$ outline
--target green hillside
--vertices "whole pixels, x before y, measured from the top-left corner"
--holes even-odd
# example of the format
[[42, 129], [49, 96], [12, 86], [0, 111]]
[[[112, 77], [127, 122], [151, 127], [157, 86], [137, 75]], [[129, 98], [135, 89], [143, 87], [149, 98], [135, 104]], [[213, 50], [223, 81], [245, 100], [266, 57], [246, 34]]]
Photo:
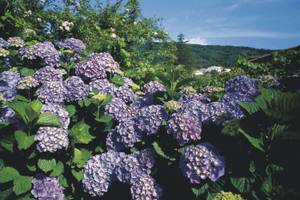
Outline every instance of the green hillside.
[[260, 49], [253, 48], [247, 47], [225, 46], [215, 45], [204, 45], [188, 44], [184, 44], [188, 46], [189, 47], [188, 48], [192, 50], [192, 54], [194, 61], [193, 60], [195, 69], [196, 68], [200, 68], [207, 67], [214, 65], [219, 65], [227, 67], [231, 67], [235, 64], [237, 60], [240, 55], [245, 57], [249, 59], [252, 58], [272, 52], [272, 50]]

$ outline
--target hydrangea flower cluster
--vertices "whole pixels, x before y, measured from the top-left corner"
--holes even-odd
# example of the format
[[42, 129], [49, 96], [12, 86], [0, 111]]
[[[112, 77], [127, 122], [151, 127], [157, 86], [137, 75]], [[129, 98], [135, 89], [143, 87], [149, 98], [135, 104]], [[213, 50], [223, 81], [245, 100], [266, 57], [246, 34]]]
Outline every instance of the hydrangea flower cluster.
[[9, 47], [17, 47], [15, 48], [23, 47], [24, 45], [24, 41], [19, 37], [9, 37], [7, 41], [9, 43]]
[[89, 86], [84, 83], [80, 77], [76, 76], [71, 76], [64, 81], [64, 85], [66, 90], [65, 97], [66, 101], [70, 102], [75, 101], [81, 100], [85, 99], [88, 95], [89, 91]]
[[[131, 193], [135, 195], [155, 195], [158, 186], [152, 188], [147, 186], [142, 183], [134, 186], [138, 181], [146, 177], [154, 181], [150, 176], [151, 168], [154, 164], [154, 158], [149, 150], [145, 150], [141, 152], [137, 152], [133, 154], [127, 155], [121, 152], [109, 151], [100, 155], [97, 155], [93, 157], [85, 164], [84, 169], [84, 173], [83, 182], [84, 190], [93, 196], [102, 196], [108, 191], [109, 187], [114, 181], [118, 181], [130, 184], [132, 188]], [[133, 196], [133, 199], [136, 199], [135, 196]]]
[[33, 187], [31, 191], [32, 195], [39, 200], [62, 200], [64, 199], [64, 195], [63, 191], [64, 189], [60, 184], [58, 178], [54, 177], [48, 177], [40, 175], [32, 180]]
[[126, 105], [126, 103], [122, 100], [118, 98], [113, 98], [111, 102], [105, 106], [104, 110], [106, 115], [110, 115], [114, 120], [121, 121], [127, 120], [132, 118], [134, 114], [134, 110], [130, 107]]
[[197, 91], [191, 86], [184, 86], [186, 87], [182, 87], [180, 91], [180, 94], [183, 96], [187, 96], [197, 93]]
[[0, 48], [0, 57], [6, 57], [11, 53], [9, 51], [3, 48]]
[[222, 191], [218, 193], [214, 196], [213, 200], [244, 200], [244, 199], [241, 195], [232, 193], [233, 192], [226, 192]]
[[201, 123], [196, 116], [191, 115], [187, 113], [175, 113], [171, 116], [171, 118], [168, 122], [167, 134], [172, 134], [176, 141], [181, 145], [185, 144], [191, 141], [196, 141], [201, 139], [201, 134], [202, 130]]
[[171, 100], [166, 102], [164, 103], [166, 104], [164, 104], [167, 111], [172, 112], [170, 113], [174, 112], [180, 108], [180, 103], [177, 101]]
[[196, 94], [186, 95], [181, 96], [181, 99], [180, 97], [179, 102], [183, 105], [189, 102], [194, 100], [197, 101], [205, 103], [208, 103], [212, 101], [207, 97], [199, 93], [194, 93]]
[[76, 55], [80, 55], [86, 48], [85, 44], [80, 40], [78, 39], [72, 38], [68, 38], [66, 39], [61, 41], [55, 42], [55, 45], [59, 48], [69, 49], [69, 50], [73, 51]]
[[18, 82], [17, 89], [21, 90], [25, 90], [37, 87], [38, 85], [39, 87], [39, 82], [32, 76], [24, 76], [26, 77], [22, 77], [20, 81]]
[[130, 189], [131, 195], [133, 200], [159, 200], [162, 194], [162, 190], [161, 189], [155, 181], [154, 179], [148, 176], [144, 176], [141, 178], [136, 180], [132, 185]]
[[50, 127], [40, 127], [37, 132], [34, 139], [37, 141], [37, 150], [40, 152], [48, 152], [53, 153], [60, 149], [62, 149], [68, 146], [69, 143], [67, 130], [63, 129], [64, 128]]
[[4, 39], [1, 37], [0, 38], [0, 48], [8, 48], [9, 47], [9, 43]]
[[167, 120], [168, 119], [168, 115], [164, 107], [160, 105], [153, 105], [145, 107], [144, 107], [139, 110], [135, 119], [136, 125], [139, 130], [147, 135], [156, 134], [160, 128], [162, 124], [163, 120]]
[[143, 93], [147, 95], [148, 94], [153, 94], [157, 92], [165, 92], [166, 90], [165, 86], [157, 81], [150, 81], [150, 82], [144, 85], [141, 90], [142, 90]]
[[13, 100], [15, 97], [17, 93], [17, 85], [21, 78], [19, 73], [7, 71], [3, 71], [5, 72], [0, 73], [0, 93], [3, 98], [7, 100]]
[[226, 82], [225, 88], [225, 92], [228, 93], [239, 93], [245, 95], [245, 96], [254, 97], [258, 95], [258, 81], [250, 78], [247, 76], [238, 76]]
[[58, 69], [48, 66], [41, 68], [35, 72], [34, 77], [39, 83], [43, 83], [53, 81], [62, 81], [63, 79], [63, 74], [61, 70], [59, 69]]
[[52, 103], [57, 104], [61, 104], [64, 102], [65, 98], [66, 90], [64, 86], [62, 81], [53, 81], [49, 82], [45, 82], [36, 92], [36, 93], [41, 101], [46, 104]]
[[224, 175], [225, 171], [225, 162], [223, 157], [218, 155], [218, 154], [214, 147], [210, 144], [206, 143], [204, 143], [194, 146], [190, 146], [185, 149], [183, 154], [180, 159], [180, 167], [183, 174], [185, 176], [189, 179], [192, 184], [198, 184], [202, 181], [208, 178], [213, 181], [217, 181], [220, 177]]
[[43, 43], [38, 43], [34, 45], [28, 47], [24, 47], [20, 48], [18, 53], [21, 60], [26, 60], [24, 59], [31, 60], [35, 60], [40, 59], [42, 60], [44, 65], [52, 67], [58, 67], [60, 64], [60, 56], [59, 52], [55, 49], [54, 45], [50, 42], [41, 42]]

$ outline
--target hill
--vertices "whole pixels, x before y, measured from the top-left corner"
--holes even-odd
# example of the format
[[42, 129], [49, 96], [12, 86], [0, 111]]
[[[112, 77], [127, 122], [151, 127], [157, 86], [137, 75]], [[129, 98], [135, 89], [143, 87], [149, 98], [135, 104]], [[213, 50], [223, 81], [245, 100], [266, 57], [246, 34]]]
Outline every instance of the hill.
[[268, 54], [272, 52], [272, 50], [263, 49], [259, 49], [247, 47], [228, 46], [212, 45], [204, 45], [188, 44], [184, 44], [186, 45], [191, 49], [193, 58], [194, 60], [194, 66], [195, 68], [199, 68], [208, 67], [214, 65], [219, 65], [227, 67], [233, 67], [237, 60], [239, 56], [242, 56], [248, 59], [249, 59], [266, 54]]

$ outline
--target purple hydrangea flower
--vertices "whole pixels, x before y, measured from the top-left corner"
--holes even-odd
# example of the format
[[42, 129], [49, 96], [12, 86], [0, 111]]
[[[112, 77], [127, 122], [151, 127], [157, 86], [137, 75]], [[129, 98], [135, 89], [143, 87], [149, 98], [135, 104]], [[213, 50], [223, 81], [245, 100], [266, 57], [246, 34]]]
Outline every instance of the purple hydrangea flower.
[[148, 176], [143, 176], [135, 181], [131, 186], [130, 190], [131, 194], [133, 200], [159, 200], [162, 194], [162, 190], [152, 177]]
[[201, 123], [198, 119], [198, 117], [185, 113], [174, 113], [171, 117], [171, 118], [168, 122], [167, 134], [172, 134], [173, 136], [179, 144], [180, 145], [182, 145], [192, 141], [196, 141], [201, 139], [201, 131], [202, 133]]
[[52, 81], [62, 81], [63, 79], [63, 72], [62, 74], [61, 70], [48, 66], [41, 68], [35, 72], [34, 77], [39, 83], [42, 83]]
[[119, 123], [116, 127], [112, 132], [108, 134], [106, 143], [108, 149], [118, 151], [124, 150], [125, 148], [129, 148], [134, 146], [134, 144], [141, 141], [143, 135], [139, 132], [135, 126], [135, 122], [132, 120], [127, 120]]
[[218, 154], [216, 150], [212, 145], [207, 143], [203, 143], [195, 146], [190, 146], [185, 149], [183, 154], [180, 159], [180, 168], [184, 176], [188, 178], [192, 184], [199, 184], [203, 180], [208, 178], [214, 182], [218, 180], [222, 176], [225, 174], [225, 162], [223, 157]]
[[198, 93], [196, 93], [194, 94], [182, 96], [180, 97], [179, 101], [181, 104], [182, 105], [183, 105], [191, 101], [199, 101], [204, 103], [208, 103], [212, 101], [207, 97], [202, 94]]
[[49, 112], [53, 113], [58, 116], [62, 125], [62, 128], [67, 129], [68, 129], [69, 123], [70, 123], [70, 119], [68, 115], [69, 115], [67, 111], [60, 105], [56, 104], [46, 104], [48, 105], [43, 105], [42, 108], [41, 112], [43, 113], [45, 112]]
[[228, 93], [238, 93], [243, 94], [246, 96], [248, 96], [253, 97], [258, 95], [258, 81], [254, 79], [252, 79], [247, 76], [238, 76], [226, 82], [225, 88], [225, 92]]
[[40, 176], [38, 177], [33, 179], [32, 181], [33, 187], [31, 191], [32, 195], [39, 200], [62, 200], [64, 199], [64, 195], [63, 191], [64, 189], [60, 184], [58, 178], [54, 177], [50, 177]]
[[36, 135], [35, 136], [35, 141], [37, 141], [37, 150], [40, 152], [49, 152], [53, 153], [60, 149], [67, 147], [69, 143], [67, 130], [63, 129], [64, 128], [50, 127], [40, 127], [38, 130]]
[[109, 187], [114, 180], [115, 178], [114, 172], [117, 165], [118, 165], [122, 158], [126, 154], [122, 153], [118, 153], [114, 151], [109, 151], [106, 153], [104, 153], [100, 155], [96, 155], [86, 162], [84, 168], [83, 185], [84, 191], [95, 197], [95, 196], [99, 196], [100, 197], [104, 195], [104, 193], [108, 191]]
[[52, 103], [55, 104], [60, 104], [64, 102], [66, 90], [64, 86], [62, 81], [53, 81], [51, 82], [46, 82], [38, 89], [36, 93], [41, 101], [46, 104]]
[[167, 120], [168, 119], [168, 115], [164, 107], [160, 105], [152, 105], [150, 106], [141, 108], [138, 112], [136, 117], [135, 119], [137, 128], [142, 132], [146, 133], [148, 135], [157, 133], [162, 124], [163, 120]]
[[151, 173], [151, 169], [153, 168], [155, 164], [156, 158], [154, 151], [151, 149], [148, 148], [141, 151], [137, 151], [132, 154], [132, 156], [136, 157], [138, 161], [140, 166], [143, 166], [144, 170], [146, 170], [145, 174], [149, 174]]
[[65, 97], [68, 102], [80, 100], [87, 98], [89, 90], [88, 85], [85, 84], [80, 77], [75, 76], [71, 76], [64, 81], [64, 85], [66, 89]]
[[154, 105], [154, 99], [153, 95], [146, 95], [139, 97], [134, 100], [132, 104], [132, 106], [136, 108], [140, 108], [152, 105], [153, 103]]
[[121, 99], [126, 103], [132, 103], [134, 101], [135, 97], [135, 95], [133, 91], [127, 86], [120, 86], [122, 87], [117, 87], [114, 91], [113, 96]]
[[111, 102], [109, 104], [105, 105], [105, 113], [106, 115], [110, 115], [114, 120], [121, 121], [126, 121], [132, 118], [134, 114], [134, 110], [131, 107], [127, 106], [125, 102], [118, 98], [113, 98]]
[[165, 92], [166, 90], [165, 86], [157, 81], [151, 81], [149, 82], [142, 87], [142, 92], [146, 94], [146, 95], [149, 94], [153, 94], [157, 92]]
[[90, 92], [95, 91], [97, 91], [107, 95], [113, 95], [115, 90], [116, 90], [116, 87], [106, 79], [97, 79], [99, 80], [95, 80], [89, 83], [89, 90]]
[[42, 60], [44, 65], [52, 67], [58, 67], [60, 64], [60, 55], [58, 51], [57, 51], [52, 43], [45, 41], [47, 42], [38, 43], [32, 46], [20, 48], [18, 53], [21, 60], [26, 60], [24, 59], [31, 60], [35, 60], [40, 59]]
[[0, 107], [0, 123], [1, 121], [4, 122], [12, 122], [14, 121], [15, 113], [11, 108], [7, 106], [2, 106], [4, 107]]
[[0, 37], [0, 48], [8, 48], [9, 47], [9, 43], [4, 39]]
[[181, 105], [181, 108], [177, 111], [183, 113], [189, 113], [187, 114], [192, 115], [198, 118], [199, 121], [204, 121], [208, 120], [209, 116], [209, 115], [205, 113], [206, 111], [205, 106], [206, 108], [206, 104], [200, 101], [195, 100], [191, 100], [191, 101], [185, 103]]
[[56, 42], [55, 44], [58, 48], [62, 48], [69, 49], [75, 53], [75, 54], [80, 55], [86, 48], [85, 44], [80, 40], [78, 39], [73, 38], [69, 38], [61, 41]]
[[18, 73], [7, 71], [3, 71], [5, 72], [0, 73], [0, 93], [2, 97], [3, 98], [7, 100], [13, 100], [15, 97], [17, 93], [17, 88], [16, 90], [17, 85], [20, 80], [20, 74]]
[[102, 53], [95, 53], [91, 55], [94, 56], [94, 57], [98, 65], [103, 67], [104, 68], [106, 72], [114, 74], [115, 73], [119, 71], [119, 65], [113, 58], [109, 53], [104, 52]]
[[21, 79], [18, 84], [17, 87], [17, 89], [24, 90], [25, 90], [37, 87], [39, 84], [39, 83], [36, 79], [31, 76], [26, 76], [22, 78]]

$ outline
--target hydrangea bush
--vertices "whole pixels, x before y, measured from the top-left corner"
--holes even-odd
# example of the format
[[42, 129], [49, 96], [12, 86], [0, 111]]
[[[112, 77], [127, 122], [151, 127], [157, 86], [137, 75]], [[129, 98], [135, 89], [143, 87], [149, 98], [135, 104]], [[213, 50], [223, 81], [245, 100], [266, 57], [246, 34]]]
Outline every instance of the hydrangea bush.
[[[16, 62], [15, 67], [4, 65], [0, 75], [0, 156], [0, 197], [4, 199], [95, 199], [114, 199], [122, 197], [124, 188], [129, 199], [138, 200], [181, 199], [177, 194], [184, 194], [187, 199], [203, 198], [212, 199], [240, 199], [266, 195], [250, 189], [255, 181], [255, 163], [249, 163], [253, 177], [248, 174], [240, 175], [236, 160], [240, 160], [241, 166], [245, 164], [243, 158], [238, 157], [240, 149], [247, 156], [252, 150], [265, 151], [259, 139], [249, 135], [238, 125], [238, 131], [246, 137], [239, 141], [232, 138], [233, 144], [227, 145], [229, 126], [235, 123], [241, 123], [246, 120], [250, 112], [247, 103], [252, 105], [261, 98], [258, 81], [247, 76], [238, 76], [228, 81], [225, 86], [225, 93], [221, 98], [214, 100], [190, 87], [183, 88], [181, 92], [174, 96], [169, 94], [165, 86], [157, 81], [150, 81], [140, 87], [122, 73], [121, 67], [108, 52], [93, 53], [85, 58], [80, 56], [84, 54], [85, 46], [83, 42], [74, 38], [66, 39], [53, 43], [49, 41], [37, 43], [33, 45], [21, 44], [20, 40], [13, 38], [8, 41], [0, 39], [1, 48], [17, 52], [16, 56], [5, 55]], [[77, 57], [65, 57], [62, 52], [66, 49], [73, 51]], [[22, 63], [32, 63], [32, 68], [20, 67]], [[267, 173], [273, 170], [280, 170], [278, 166], [269, 166]], [[223, 191], [230, 188], [239, 195]], [[76, 62], [69, 68], [63, 63]], [[226, 125], [225, 134], [221, 135], [222, 127]], [[251, 144], [255, 149], [250, 149]], [[241, 148], [241, 144], [246, 146]]]

